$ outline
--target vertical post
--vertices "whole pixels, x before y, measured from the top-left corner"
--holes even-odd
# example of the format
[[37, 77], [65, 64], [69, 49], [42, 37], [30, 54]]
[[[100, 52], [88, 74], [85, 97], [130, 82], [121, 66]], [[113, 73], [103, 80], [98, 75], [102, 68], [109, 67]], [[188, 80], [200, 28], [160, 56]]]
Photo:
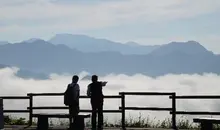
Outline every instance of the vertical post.
[[3, 100], [4, 99], [0, 98], [0, 130], [3, 130], [4, 128], [4, 120], [3, 107]]
[[172, 99], [172, 126], [174, 130], [177, 130], [176, 123], [176, 93], [172, 93], [172, 97], [171, 95]]
[[122, 117], [122, 121], [121, 119], [122, 123], [121, 121], [122, 125], [122, 129], [125, 130], [125, 94], [122, 92], [120, 93], [121, 97], [121, 103]]
[[32, 110], [33, 104], [33, 96], [30, 92], [30, 94], [28, 94], [29, 98], [29, 126], [31, 126], [33, 121], [32, 119], [33, 115], [33, 108]]

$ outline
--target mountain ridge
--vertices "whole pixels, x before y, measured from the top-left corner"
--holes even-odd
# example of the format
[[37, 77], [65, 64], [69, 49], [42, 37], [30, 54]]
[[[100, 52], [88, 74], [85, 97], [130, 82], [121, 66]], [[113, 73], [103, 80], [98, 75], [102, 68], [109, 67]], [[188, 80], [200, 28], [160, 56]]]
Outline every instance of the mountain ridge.
[[[180, 45], [177, 43], [171, 43], [166, 45], [169, 49], [168, 53], [158, 56], [158, 54], [155, 54], [158, 50], [152, 54], [139, 55], [135, 54], [125, 55], [118, 52], [109, 51], [103, 52], [82, 52], [76, 49], [72, 49], [65, 45], [55, 45], [49, 42], [42, 40], [37, 40], [37, 41], [26, 43], [28, 42], [24, 42], [13, 44], [7, 44], [0, 46], [0, 58], [2, 64], [6, 64], [12, 66], [16, 66], [22, 69], [46, 74], [55, 73], [59, 74], [66, 73], [74, 74], [75, 73], [79, 73], [83, 71], [86, 71], [93, 74], [104, 75], [112, 73], [119, 74], [124, 74], [131, 75], [139, 73], [154, 77], [155, 77], [167, 74], [194, 74], [213, 73], [220, 74], [220, 55], [210, 54], [210, 52], [199, 45], [195, 44], [196, 48], [195, 52], [200, 52], [192, 55], [191, 51], [187, 51], [187, 47], [178, 47], [184, 49], [181, 51], [176, 51], [176, 46]], [[163, 50], [165, 46], [161, 46], [161, 48], [157, 48]]]
[[189, 54], [194, 55], [205, 55], [203, 54], [207, 55], [214, 54], [213, 52], [209, 51], [203, 46], [199, 43], [195, 41], [188, 41], [186, 42], [173, 42], [166, 44], [165, 44], [154, 50], [149, 54], [154, 55], [166, 55], [171, 53], [175, 51], [176, 52], [180, 52]]
[[74, 48], [80, 51], [85, 52], [96, 52], [111, 51], [115, 51], [119, 52], [123, 54], [147, 54], [158, 47], [159, 47], [158, 45], [144, 46], [145, 45], [136, 44], [135, 46], [130, 44], [125, 44], [118, 42], [111, 41], [106, 39], [96, 38], [91, 37], [86, 35], [82, 35], [64, 34], [57, 34], [49, 40], [47, 41], [56, 45], [59, 44], [64, 44], [71, 48]]

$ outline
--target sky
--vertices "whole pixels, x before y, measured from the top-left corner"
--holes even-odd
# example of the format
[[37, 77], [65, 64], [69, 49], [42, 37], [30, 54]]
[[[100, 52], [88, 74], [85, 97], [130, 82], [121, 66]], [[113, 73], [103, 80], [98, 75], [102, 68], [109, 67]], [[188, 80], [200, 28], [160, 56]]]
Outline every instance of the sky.
[[[183, 95], [218, 95], [220, 92], [220, 75], [210, 73], [206, 73], [208, 74], [198, 75], [197, 74], [191, 75], [184, 74], [180, 75], [173, 75], [171, 74], [155, 78], [152, 78], [142, 74], [138, 74], [131, 76], [126, 75], [122, 74], [117, 75], [111, 74], [99, 78], [100, 81], [108, 81], [107, 85], [103, 89], [104, 95], [117, 95], [121, 92], [128, 92], [132, 91], [139, 92], [176, 92], [176, 95], [180, 96]], [[18, 68], [5, 68], [0, 70], [0, 96], [24, 96], [28, 93], [60, 93], [65, 91], [67, 86], [71, 81], [71, 75], [66, 74], [66, 75], [51, 74], [50, 79], [45, 80], [23, 79], [16, 76]], [[160, 97], [162, 96], [126, 96], [125, 101], [127, 107], [171, 107], [171, 101], [168, 96]], [[219, 111], [220, 105], [218, 100], [206, 100], [177, 100], [177, 111]], [[143, 117], [150, 117], [150, 119], [163, 119], [171, 117], [168, 112], [164, 112], [137, 111], [126, 111], [126, 118], [132, 117], [137, 119], [137, 116], [141, 113]], [[63, 101], [63, 97], [35, 97], [33, 102], [34, 106], [64, 106]], [[28, 101], [14, 100], [4, 100], [4, 109], [26, 109], [28, 106]], [[80, 95], [86, 95], [87, 85], [92, 81], [88, 80], [83, 80], [81, 79], [89, 73], [81, 72], [79, 75]], [[114, 99], [105, 99], [104, 104], [104, 110], [108, 109], [118, 110], [120, 104], [120, 100]], [[88, 99], [81, 99], [80, 102], [80, 109], [90, 109], [90, 103]], [[119, 114], [107, 114], [104, 118], [108, 118], [108, 121], [112, 121], [119, 120], [121, 115]], [[46, 113], [44, 112], [53, 113], [62, 112], [66, 113], [68, 111], [60, 111], [42, 110], [41, 112]], [[190, 119], [196, 116], [188, 116], [188, 115], [184, 117]], [[34, 113], [38, 113], [39, 111], [34, 111]], [[205, 117], [211, 117], [209, 116], [202, 116]]]
[[104, 38], [115, 41], [124, 42], [133, 41], [145, 45], [165, 44], [174, 41], [185, 41], [194, 40], [199, 42], [208, 49], [216, 53], [220, 53], [220, 27], [218, 23], [220, 23], [220, 0], [214, 0], [153, 0], [0, 0], [0, 41], [18, 42], [32, 38], [41, 38], [47, 40], [56, 34], [62, 33], [83, 34], [99, 38]]

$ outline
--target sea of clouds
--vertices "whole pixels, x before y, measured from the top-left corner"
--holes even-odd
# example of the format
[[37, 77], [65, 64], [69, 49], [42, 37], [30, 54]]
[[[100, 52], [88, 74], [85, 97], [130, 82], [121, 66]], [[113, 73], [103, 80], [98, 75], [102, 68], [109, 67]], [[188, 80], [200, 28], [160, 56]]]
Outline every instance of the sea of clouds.
[[[190, 75], [185, 74], [179, 75], [175, 75], [171, 74], [155, 78], [140, 74], [129, 76], [122, 74], [119, 75], [111, 74], [99, 78], [103, 81], [108, 81], [108, 85], [103, 88], [104, 95], [117, 95], [121, 92], [128, 92], [132, 91], [139, 92], [176, 92], [177, 95], [220, 95], [220, 75], [213, 74], [209, 73], [210, 74], [196, 75], [198, 74]], [[67, 84], [71, 82], [72, 75], [66, 74], [61, 75], [53, 74], [50, 75], [50, 79], [45, 80], [25, 79], [15, 76], [19, 68], [5, 68], [0, 70], [0, 96], [24, 96], [28, 93], [60, 93], [66, 91]], [[135, 107], [171, 107], [171, 101], [168, 96], [126, 96], [126, 106]], [[194, 111], [198, 110], [201, 111], [220, 111], [220, 100], [203, 100], [177, 100], [177, 110]], [[64, 106], [63, 101], [63, 97], [35, 97], [34, 100], [34, 106]], [[126, 118], [132, 117], [137, 118], [140, 112], [145, 117], [160, 119], [170, 118], [169, 112], [165, 112], [137, 111], [126, 111]], [[20, 100], [4, 100], [4, 109], [26, 109], [28, 106], [28, 101]], [[80, 78], [79, 84], [80, 86], [80, 95], [86, 95], [87, 86], [91, 81], [82, 78], [89, 74], [85, 72], [78, 74]], [[106, 99], [104, 103], [104, 109], [119, 109], [121, 101], [117, 99]], [[105, 114], [105, 118], [111, 121], [115, 121], [120, 119], [121, 114]], [[90, 109], [90, 103], [88, 99], [81, 99], [80, 106], [81, 109]], [[34, 111], [34, 113], [41, 112], [55, 113], [59, 112], [67, 112], [67, 110], [43, 110], [39, 111]], [[28, 114], [23, 114], [18, 116], [28, 117]], [[186, 118], [191, 119], [192, 116], [186, 115]], [[205, 117], [211, 117], [209, 116], [202, 116]]]

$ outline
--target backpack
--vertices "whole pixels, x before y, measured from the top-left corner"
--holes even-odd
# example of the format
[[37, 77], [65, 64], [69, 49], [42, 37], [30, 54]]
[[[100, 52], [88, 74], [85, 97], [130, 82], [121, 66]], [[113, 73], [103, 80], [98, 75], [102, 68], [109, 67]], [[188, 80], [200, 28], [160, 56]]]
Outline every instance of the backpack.
[[71, 105], [73, 101], [72, 98], [74, 95], [72, 94], [74, 94], [72, 89], [74, 88], [76, 84], [75, 83], [73, 87], [71, 87], [71, 84], [69, 84], [65, 92], [64, 93], [64, 104], [67, 106]]

